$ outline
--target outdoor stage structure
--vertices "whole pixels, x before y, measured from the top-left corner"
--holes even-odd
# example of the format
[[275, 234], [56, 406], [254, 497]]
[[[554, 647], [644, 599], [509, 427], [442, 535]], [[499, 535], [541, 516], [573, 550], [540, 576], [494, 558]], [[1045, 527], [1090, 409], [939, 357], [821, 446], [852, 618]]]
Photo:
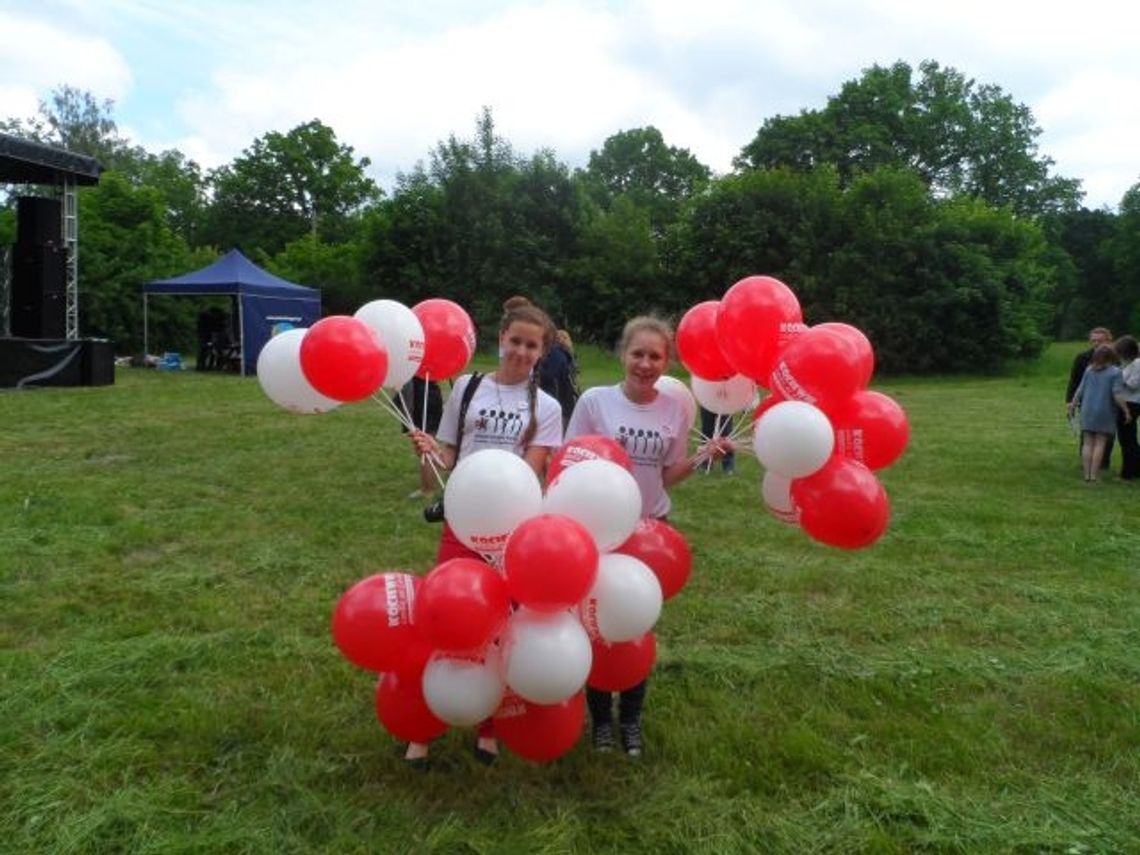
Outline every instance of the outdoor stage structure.
[[78, 187], [96, 185], [104, 168], [96, 159], [5, 134], [0, 134], [0, 184], [37, 186], [45, 195], [18, 195], [16, 244], [6, 253], [0, 281], [0, 388], [107, 385], [114, 383], [114, 359], [112, 343], [104, 339], [80, 339], [78, 308]]

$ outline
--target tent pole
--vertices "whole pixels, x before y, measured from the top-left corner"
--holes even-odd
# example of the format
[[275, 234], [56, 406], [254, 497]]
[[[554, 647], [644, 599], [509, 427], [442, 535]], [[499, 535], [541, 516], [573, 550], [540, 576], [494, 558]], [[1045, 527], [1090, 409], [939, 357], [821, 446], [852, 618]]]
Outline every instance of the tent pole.
[[144, 332], [143, 353], [144, 365], [145, 363], [145, 359], [148, 352], [148, 297], [144, 292], [144, 309], [143, 316]]
[[240, 293], [237, 298], [239, 321], [239, 335], [241, 359], [241, 376], [246, 376], [245, 347], [244, 303]]

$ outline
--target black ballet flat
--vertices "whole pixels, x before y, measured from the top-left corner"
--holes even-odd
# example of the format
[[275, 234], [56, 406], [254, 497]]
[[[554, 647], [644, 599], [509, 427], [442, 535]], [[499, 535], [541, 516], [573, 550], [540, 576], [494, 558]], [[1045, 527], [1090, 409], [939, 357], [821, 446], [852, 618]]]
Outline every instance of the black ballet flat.
[[429, 758], [425, 755], [424, 757], [408, 758], [404, 760], [406, 767], [412, 770], [420, 772], [426, 772], [429, 768]]
[[494, 765], [498, 760], [499, 756], [497, 752], [492, 752], [476, 745], [474, 752], [476, 758], [482, 765], [490, 767]]

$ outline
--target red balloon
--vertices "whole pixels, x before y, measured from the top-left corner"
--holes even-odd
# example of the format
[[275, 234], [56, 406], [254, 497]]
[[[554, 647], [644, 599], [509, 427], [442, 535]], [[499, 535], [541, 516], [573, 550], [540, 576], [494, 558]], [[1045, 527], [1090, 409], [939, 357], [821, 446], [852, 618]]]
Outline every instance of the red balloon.
[[782, 347], [803, 331], [802, 312], [797, 298], [788, 286], [774, 278], [766, 276], [749, 276], [731, 286], [720, 302], [716, 323], [719, 346], [730, 365], [738, 372], [765, 386]]
[[905, 450], [909, 439], [909, 424], [904, 409], [889, 396], [878, 392], [864, 390], [841, 402], [827, 412], [835, 432], [837, 453], [862, 463], [872, 470], [885, 468], [897, 460]]
[[623, 466], [628, 471], [632, 472], [632, 462], [628, 454], [616, 440], [602, 435], [582, 435], [568, 441], [551, 456], [547, 471], [547, 483], [551, 482], [566, 468], [583, 460], [605, 459]]
[[436, 717], [427, 706], [422, 689], [422, 668], [421, 674], [413, 675], [390, 673], [382, 675], [378, 682], [375, 697], [375, 706], [378, 719], [388, 732], [398, 740], [427, 743], [446, 732], [448, 725]]
[[649, 676], [656, 661], [656, 642], [654, 633], [650, 632], [639, 638], [626, 642], [608, 643], [599, 639], [592, 641], [593, 661], [587, 680], [588, 687], [601, 691], [622, 691], [632, 688]]
[[855, 350], [860, 370], [860, 377], [859, 388], [865, 388], [869, 383], [874, 373], [874, 352], [871, 343], [864, 333], [856, 327], [840, 322], [826, 322], [817, 325], [812, 329], [826, 329], [837, 333], [846, 339]]
[[506, 620], [510, 606], [505, 582], [488, 564], [474, 558], [454, 558], [440, 564], [427, 574], [416, 596], [412, 620], [423, 638], [439, 651], [462, 652], [481, 648], [491, 641]]
[[573, 606], [588, 594], [596, 579], [599, 557], [596, 541], [585, 526], [570, 517], [556, 514], [540, 514], [524, 521], [516, 527], [507, 540], [503, 558], [508, 593], [516, 602], [539, 611], [554, 611]]
[[332, 632], [335, 642], [343, 655], [359, 667], [375, 671], [411, 671], [422, 666], [432, 651], [413, 626], [412, 615], [419, 580], [406, 572], [386, 572], [360, 580], [341, 596], [332, 615]]
[[387, 374], [388, 366], [387, 350], [371, 328], [357, 319], [349, 316], [336, 315], [321, 319], [305, 332], [300, 344], [299, 360], [302, 373], [315, 390], [329, 398], [344, 402], [356, 401], [367, 397], [379, 389]]
[[791, 492], [793, 500], [800, 510], [800, 525], [813, 539], [832, 546], [853, 549], [869, 546], [883, 534], [888, 524], [890, 513], [886, 492], [874, 474], [862, 464], [840, 456], [833, 456], [823, 468], [809, 476], [792, 482]]
[[720, 302], [713, 300], [699, 303], [688, 310], [679, 323], [676, 330], [676, 345], [679, 359], [691, 373], [708, 380], [725, 380], [737, 373], [719, 347], [717, 329], [717, 316]]
[[569, 752], [578, 740], [583, 730], [585, 721], [585, 694], [581, 691], [559, 704], [541, 705], [532, 703], [509, 691], [493, 717], [495, 734], [511, 752], [533, 762], [549, 762]]
[[782, 351], [769, 379], [770, 388], [789, 400], [803, 401], [822, 408], [828, 404], [851, 396], [859, 387], [862, 369], [856, 350], [843, 335], [831, 330], [812, 327], [795, 338]]
[[462, 371], [470, 361], [476, 349], [476, 337], [474, 324], [465, 310], [454, 302], [440, 298], [432, 298], [414, 305], [411, 310], [421, 322], [424, 334], [424, 357], [415, 375], [433, 380], [449, 379]]
[[692, 553], [686, 540], [678, 531], [666, 522], [652, 518], [642, 518], [631, 536], [613, 551], [637, 558], [649, 566], [659, 580], [664, 599], [668, 600], [682, 590], [690, 576], [692, 568]]

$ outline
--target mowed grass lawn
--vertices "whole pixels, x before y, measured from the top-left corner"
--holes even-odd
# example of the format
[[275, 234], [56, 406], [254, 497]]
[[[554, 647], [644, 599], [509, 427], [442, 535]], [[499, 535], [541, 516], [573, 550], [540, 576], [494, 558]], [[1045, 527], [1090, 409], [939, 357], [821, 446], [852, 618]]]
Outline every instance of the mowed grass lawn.
[[[120, 369], [114, 387], [0, 392], [0, 852], [1046, 852], [1140, 852], [1140, 483], [1083, 484], [1061, 401], [1074, 346], [1060, 345], [1037, 364], [998, 378], [879, 379], [875, 385], [905, 406], [913, 428], [909, 453], [881, 476], [892, 498], [892, 526], [874, 547], [852, 553], [821, 546], [766, 514], [759, 498], [757, 461], [745, 457], [738, 478], [699, 474], [675, 489], [673, 522], [689, 539], [697, 558], [691, 584], [666, 607], [658, 627], [659, 659], [646, 710], [646, 756], [592, 755], [585, 741], [552, 765], [534, 765], [512, 756], [488, 770], [471, 757], [471, 731], [451, 731], [436, 745], [432, 771], [414, 774], [373, 716], [374, 677], [344, 662], [332, 644], [328, 620], [338, 596], [359, 578], [386, 569], [429, 570], [438, 529], [420, 518], [414, 461], [394, 421], [372, 402], [317, 417], [292, 416], [268, 402], [254, 379]], [[596, 351], [586, 355], [585, 384], [615, 381], [617, 363]]]

